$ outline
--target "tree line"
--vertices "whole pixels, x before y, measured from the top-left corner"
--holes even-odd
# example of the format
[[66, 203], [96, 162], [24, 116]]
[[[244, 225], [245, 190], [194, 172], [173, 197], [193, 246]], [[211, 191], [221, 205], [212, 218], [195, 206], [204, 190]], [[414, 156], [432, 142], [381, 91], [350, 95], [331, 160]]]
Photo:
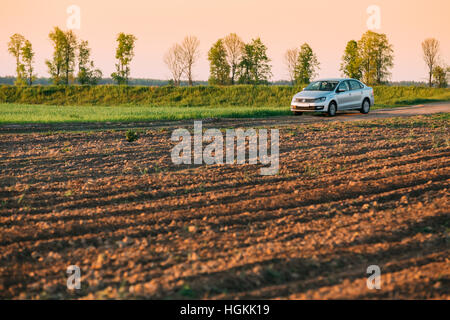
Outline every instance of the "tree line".
[[[272, 75], [270, 60], [267, 54], [267, 47], [259, 37], [246, 43], [234, 32], [214, 42], [207, 55], [210, 68], [208, 83], [212, 85], [256, 84], [267, 84]], [[79, 39], [72, 30], [64, 31], [56, 27], [48, 34], [53, 47], [52, 59], [45, 60], [53, 85], [67, 85], [74, 83], [94, 85], [99, 83], [102, 78], [102, 72], [96, 68], [92, 59], [88, 41]], [[385, 34], [368, 31], [358, 40], [352, 40], [347, 43], [340, 67], [343, 76], [358, 79], [370, 85], [385, 84], [390, 77], [394, 59], [393, 48]], [[186, 36], [181, 43], [174, 44], [165, 54], [163, 60], [171, 74], [170, 84], [178, 87], [184, 78], [191, 87], [194, 83], [193, 68], [200, 58], [200, 40], [194, 36]], [[317, 76], [320, 65], [317, 56], [308, 43], [304, 43], [298, 48], [287, 49], [284, 60], [291, 84], [307, 84]], [[30, 41], [20, 34], [13, 34], [8, 44], [8, 50], [16, 61], [16, 85], [32, 85], [36, 78], [33, 65], [35, 55]], [[438, 40], [430, 38], [422, 42], [423, 58], [428, 69], [428, 86], [447, 87], [450, 70], [440, 59], [440, 45]], [[137, 39], [133, 34], [118, 33], [117, 39], [115, 72], [110, 77], [118, 84], [129, 84], [130, 64], [134, 56], [134, 49]]]
[[[343, 74], [348, 77], [357, 79], [369, 84], [381, 84], [387, 81], [391, 74], [390, 70], [393, 66], [393, 47], [389, 42], [386, 35], [371, 31], [367, 31], [359, 41], [352, 40], [347, 43], [340, 68]], [[433, 38], [428, 38], [422, 42], [423, 57], [428, 69], [428, 83], [429, 87], [434, 86], [444, 88], [448, 86], [448, 77], [450, 74], [450, 67], [446, 66], [440, 59], [439, 55], [440, 47], [439, 41]]]

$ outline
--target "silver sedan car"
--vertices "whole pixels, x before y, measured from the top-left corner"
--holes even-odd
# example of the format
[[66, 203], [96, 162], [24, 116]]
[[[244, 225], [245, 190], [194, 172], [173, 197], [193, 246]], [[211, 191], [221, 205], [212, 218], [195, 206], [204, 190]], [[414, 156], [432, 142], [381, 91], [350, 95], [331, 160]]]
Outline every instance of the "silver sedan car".
[[370, 107], [374, 105], [374, 97], [373, 88], [367, 86], [358, 80], [352, 79], [323, 79], [311, 83], [300, 92], [293, 97], [291, 104], [291, 111], [298, 116], [304, 112], [325, 112], [330, 116], [334, 116], [338, 110], [360, 110], [361, 113], [366, 114], [370, 111]]

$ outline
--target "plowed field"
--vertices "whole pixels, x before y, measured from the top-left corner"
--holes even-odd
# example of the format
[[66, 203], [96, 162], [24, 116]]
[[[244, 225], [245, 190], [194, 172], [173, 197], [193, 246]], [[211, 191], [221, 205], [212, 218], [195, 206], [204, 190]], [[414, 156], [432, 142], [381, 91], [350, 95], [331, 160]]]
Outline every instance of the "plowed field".
[[[274, 176], [260, 176], [258, 165], [173, 165], [170, 157], [172, 129], [154, 129], [143, 131], [136, 142], [126, 142], [123, 131], [10, 134], [0, 134], [0, 298], [186, 298], [241, 299], [248, 298], [317, 299], [340, 298], [450, 298], [450, 131], [448, 117], [417, 116], [406, 118], [357, 122], [302, 124], [280, 128], [280, 173]], [[81, 289], [71, 292], [66, 287], [68, 265], [78, 265], [81, 270]], [[366, 268], [377, 264], [381, 269], [381, 290], [368, 290]]]

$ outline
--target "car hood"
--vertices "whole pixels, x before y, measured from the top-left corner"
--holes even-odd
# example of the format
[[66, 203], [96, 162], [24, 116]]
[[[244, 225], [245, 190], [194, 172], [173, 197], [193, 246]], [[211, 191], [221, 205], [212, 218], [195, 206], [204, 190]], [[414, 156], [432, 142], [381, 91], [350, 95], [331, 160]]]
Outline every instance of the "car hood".
[[331, 93], [333, 91], [302, 91], [296, 94], [295, 94], [294, 98], [305, 98], [303, 97], [312, 98], [317, 98], [324, 97]]

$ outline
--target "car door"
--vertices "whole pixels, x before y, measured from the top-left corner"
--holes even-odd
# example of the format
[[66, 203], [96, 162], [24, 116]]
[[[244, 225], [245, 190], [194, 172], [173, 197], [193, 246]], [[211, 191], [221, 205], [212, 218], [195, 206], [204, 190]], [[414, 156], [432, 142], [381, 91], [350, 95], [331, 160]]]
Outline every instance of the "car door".
[[361, 107], [362, 103], [363, 95], [363, 90], [361, 85], [358, 81], [352, 80], [349, 81], [350, 85], [350, 91], [349, 104], [349, 108], [357, 108]]
[[338, 109], [341, 110], [346, 109], [349, 107], [350, 93], [349, 87], [347, 81], [342, 81], [337, 88], [336, 93], [336, 98], [338, 105]]

